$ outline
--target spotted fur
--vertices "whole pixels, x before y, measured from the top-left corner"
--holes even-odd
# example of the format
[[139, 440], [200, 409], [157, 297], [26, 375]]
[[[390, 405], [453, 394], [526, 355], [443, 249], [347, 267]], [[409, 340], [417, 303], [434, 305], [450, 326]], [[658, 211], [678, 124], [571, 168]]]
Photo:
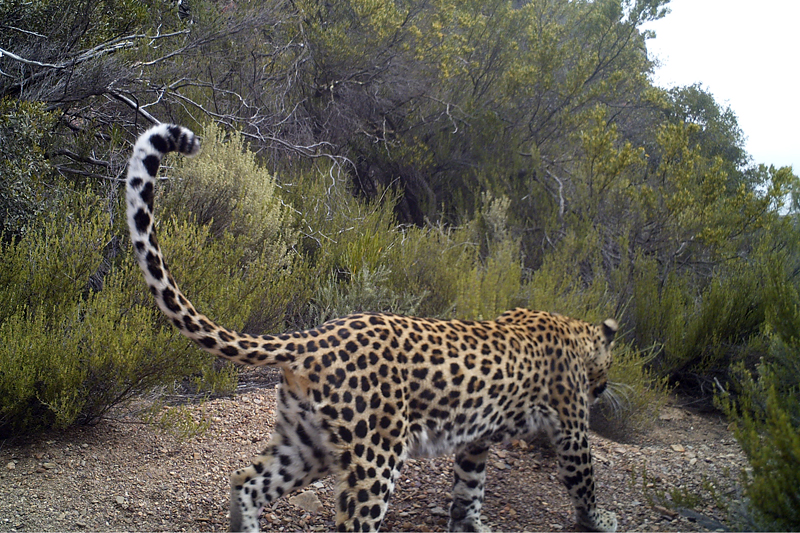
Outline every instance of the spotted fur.
[[282, 371], [277, 418], [272, 440], [251, 465], [231, 475], [230, 530], [258, 531], [258, 509], [272, 501], [332, 473], [336, 476], [336, 527], [344, 531], [374, 531], [379, 528], [401, 469], [409, 457], [455, 453], [454, 482], [449, 525], [450, 531], [480, 531], [487, 454], [491, 444], [511, 438], [525, 438], [544, 428], [556, 446], [560, 466], [559, 475], [573, 502], [579, 525], [593, 530], [615, 531], [615, 514], [597, 509], [588, 431], [589, 408], [605, 388], [616, 324], [611, 318], [598, 326], [550, 313], [514, 309], [490, 322], [451, 321], [365, 313], [330, 321], [314, 329], [279, 335], [248, 336], [223, 328], [195, 310], [177, 286], [166, 265], [156, 239], [153, 211], [155, 177], [163, 154], [173, 150], [190, 156], [200, 149], [193, 132], [175, 125], [159, 125], [145, 132], [136, 142], [127, 177], [127, 218], [136, 257], [159, 307], [182, 333], [210, 353], [246, 365], [279, 367]]

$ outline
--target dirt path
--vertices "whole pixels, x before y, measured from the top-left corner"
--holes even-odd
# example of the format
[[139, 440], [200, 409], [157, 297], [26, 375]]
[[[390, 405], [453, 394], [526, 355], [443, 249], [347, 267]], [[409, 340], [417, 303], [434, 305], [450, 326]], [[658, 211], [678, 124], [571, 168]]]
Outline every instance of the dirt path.
[[[182, 442], [149, 426], [109, 421], [92, 428], [79, 428], [44, 436], [21, 446], [0, 442], [0, 531], [218, 531], [227, 528], [228, 474], [244, 464], [266, 444], [274, 420], [275, 390], [255, 388], [232, 399], [218, 399], [190, 409], [212, 421], [206, 434]], [[673, 407], [665, 409], [655, 430], [632, 443], [618, 443], [593, 434], [599, 505], [616, 512], [621, 530], [652, 531], [703, 531], [724, 528], [726, 515], [719, 505], [735, 498], [738, 474], [745, 463], [741, 450], [719, 417], [701, 416]], [[546, 448], [515, 442], [494, 448], [488, 468], [484, 523], [495, 531], [576, 531], [570, 504], [556, 477], [555, 456]], [[445, 531], [451, 481], [451, 457], [432, 460], [412, 460], [404, 470], [383, 525], [385, 531]], [[283, 498], [265, 510], [261, 528], [272, 531], [328, 531], [333, 529], [332, 478], [328, 478], [309, 487], [301, 497]], [[673, 491], [690, 510], [679, 515], [658, 498]]]

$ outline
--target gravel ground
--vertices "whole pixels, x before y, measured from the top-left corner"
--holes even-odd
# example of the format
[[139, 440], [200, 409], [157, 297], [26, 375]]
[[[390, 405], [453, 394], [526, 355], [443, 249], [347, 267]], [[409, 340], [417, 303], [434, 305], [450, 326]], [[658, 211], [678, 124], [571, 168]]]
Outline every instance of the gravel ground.
[[[147, 425], [118, 420], [41, 436], [27, 443], [0, 442], [0, 531], [218, 531], [227, 528], [228, 473], [246, 464], [267, 443], [274, 420], [275, 392], [273, 388], [253, 388], [230, 399], [219, 399], [189, 407], [196, 417], [208, 418], [211, 427], [204, 434], [183, 441]], [[621, 531], [701, 531], [726, 529], [726, 505], [736, 498], [738, 474], [746, 464], [742, 452], [719, 416], [699, 415], [673, 406], [664, 410], [655, 429], [624, 444], [592, 434], [599, 506], [616, 511]], [[495, 531], [577, 531], [568, 497], [556, 478], [556, 458], [548, 446], [516, 441], [493, 448], [488, 469], [483, 523]], [[409, 461], [398, 484], [383, 526], [383, 531], [444, 531], [447, 523], [452, 457]], [[264, 510], [261, 525], [267, 531], [328, 531], [333, 529], [333, 478], [326, 478], [301, 492], [279, 500]]]

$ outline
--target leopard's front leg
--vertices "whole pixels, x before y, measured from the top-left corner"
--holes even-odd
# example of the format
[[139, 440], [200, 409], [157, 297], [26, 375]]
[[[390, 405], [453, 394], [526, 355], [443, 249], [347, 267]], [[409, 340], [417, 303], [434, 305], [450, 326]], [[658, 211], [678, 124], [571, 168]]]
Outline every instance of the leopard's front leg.
[[595, 485], [591, 452], [587, 434], [584, 430], [571, 433], [564, 433], [556, 444], [559, 458], [559, 478], [567, 489], [572, 500], [576, 513], [576, 520], [578, 524], [592, 531], [613, 532], [617, 530], [617, 523], [616, 516], [613, 512], [597, 509], [595, 495]]
[[450, 509], [450, 519], [448, 525], [448, 532], [467, 532], [486, 531], [482, 526], [480, 519], [481, 508], [484, 498], [484, 491], [486, 471], [486, 462], [490, 445], [483, 443], [474, 443], [469, 445], [462, 451], [456, 454], [454, 466], [454, 474], [453, 499]]

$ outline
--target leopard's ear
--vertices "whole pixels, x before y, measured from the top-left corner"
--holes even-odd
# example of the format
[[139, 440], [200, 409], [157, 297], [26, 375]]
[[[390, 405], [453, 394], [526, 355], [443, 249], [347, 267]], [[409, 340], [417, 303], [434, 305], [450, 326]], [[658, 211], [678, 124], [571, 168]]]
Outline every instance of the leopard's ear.
[[602, 324], [602, 330], [604, 335], [609, 343], [613, 340], [618, 330], [618, 323], [613, 318], [607, 318]]

